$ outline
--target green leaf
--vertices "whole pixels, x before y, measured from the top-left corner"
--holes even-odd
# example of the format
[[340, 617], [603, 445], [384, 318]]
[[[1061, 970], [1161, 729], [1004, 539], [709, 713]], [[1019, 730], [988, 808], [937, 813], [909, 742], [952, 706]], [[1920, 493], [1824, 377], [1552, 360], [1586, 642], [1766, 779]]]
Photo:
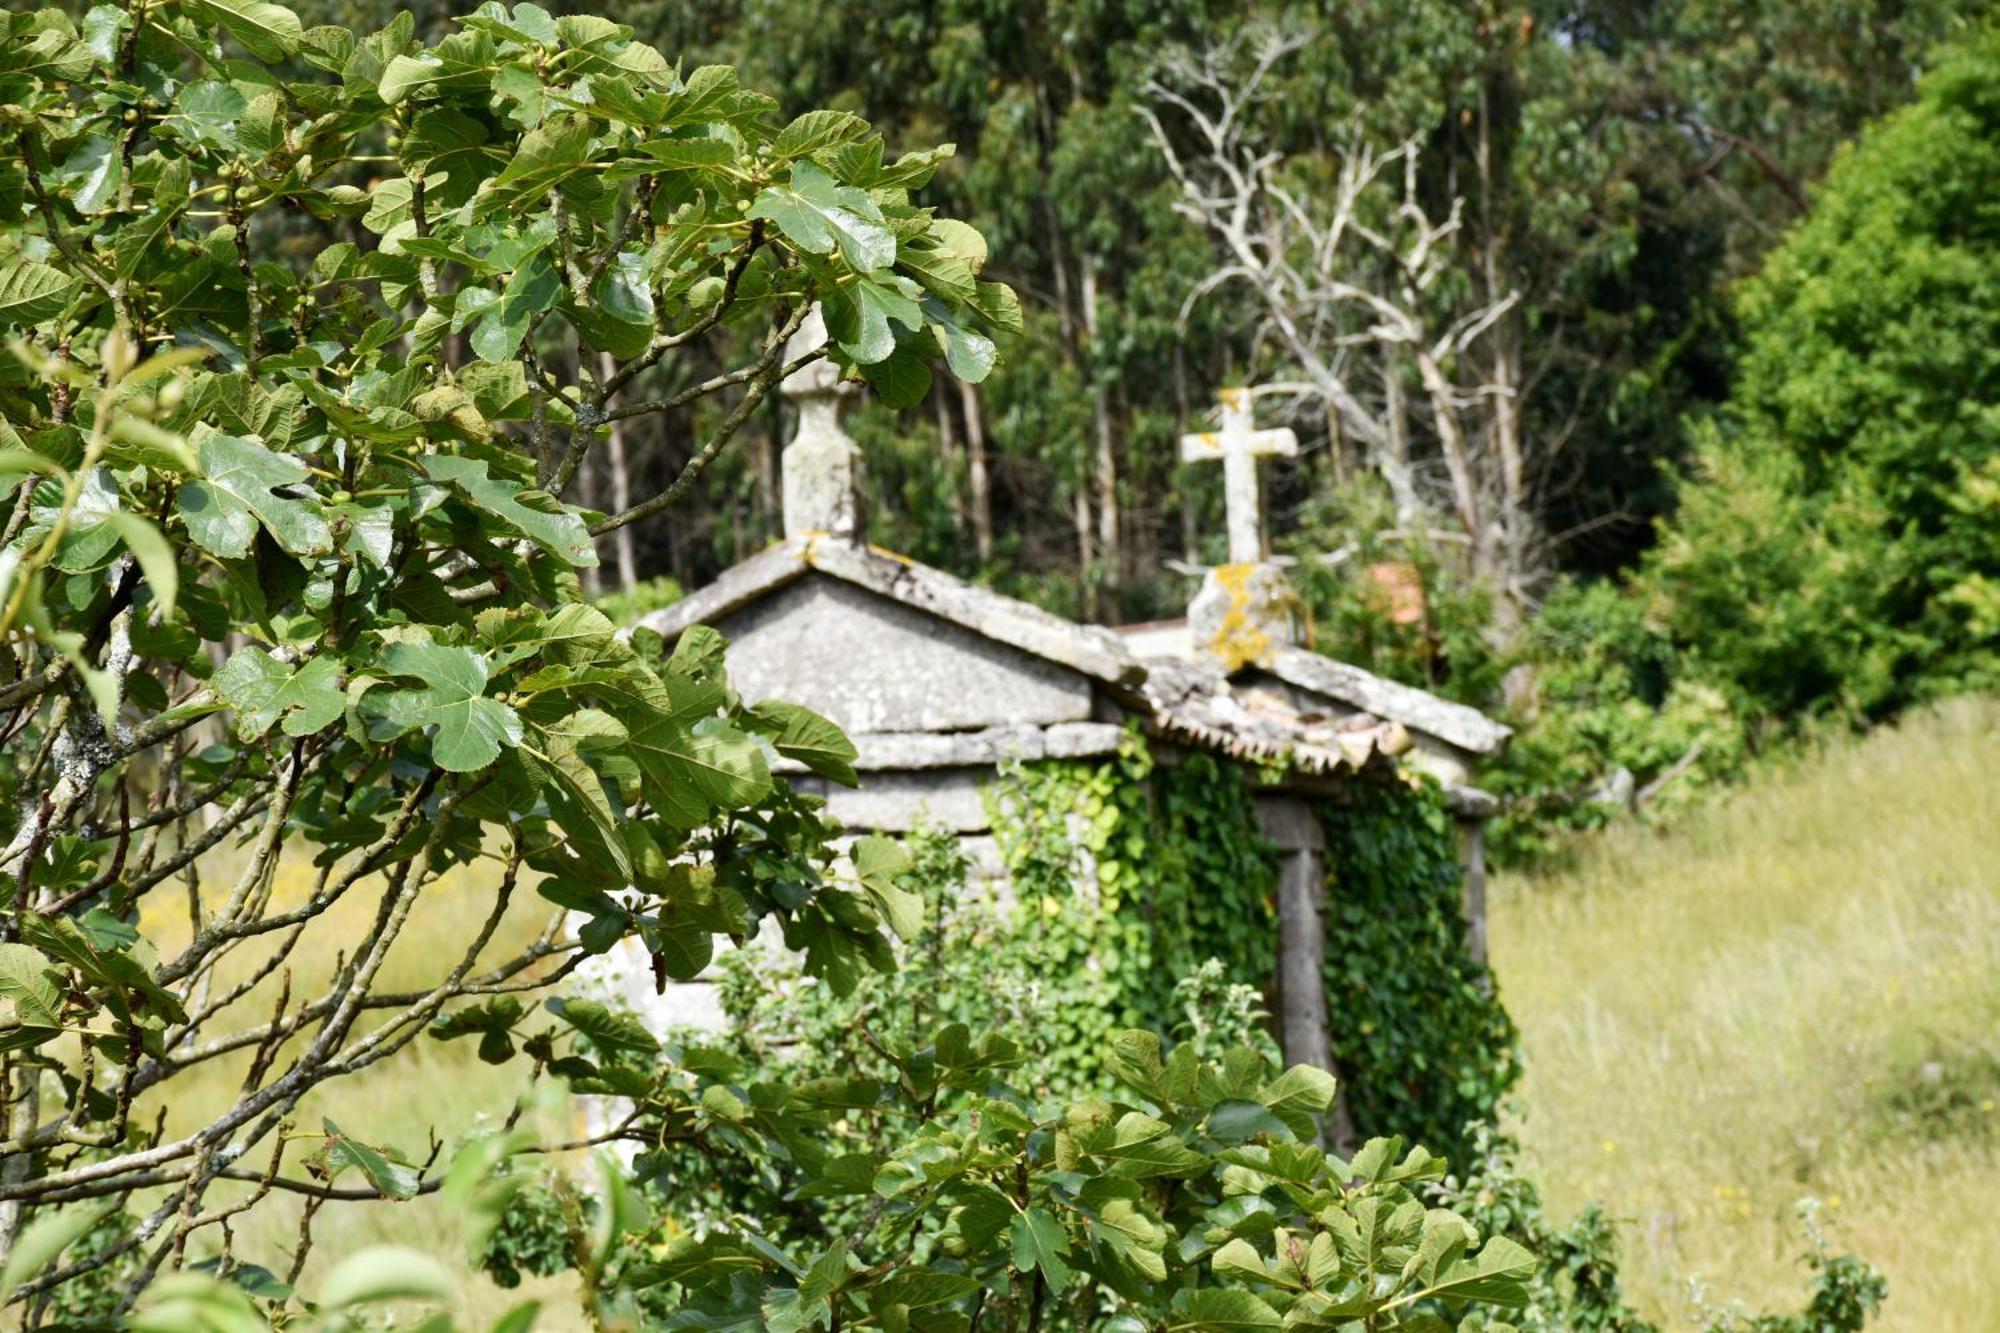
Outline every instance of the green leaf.
[[364, 698], [369, 708], [378, 709], [391, 735], [416, 728], [433, 730], [432, 753], [436, 764], [450, 772], [468, 772], [483, 768], [497, 758], [501, 745], [517, 746], [524, 735], [519, 716], [505, 703], [484, 696], [489, 673], [485, 658], [468, 648], [417, 641], [390, 643], [383, 655], [383, 666], [392, 675], [417, 677], [427, 684], [422, 690], [372, 691]]
[[52, 1028], [60, 1027], [61, 990], [51, 961], [36, 949], [16, 943], [0, 943], [0, 998], [13, 1000], [16, 1020], [22, 1025]]
[[861, 363], [861, 375], [875, 390], [877, 396], [885, 407], [897, 410], [915, 406], [924, 401], [930, 391], [933, 377], [930, 367], [921, 350], [913, 344], [899, 343], [889, 357], [873, 363]]
[[335, 1122], [329, 1118], [322, 1120], [326, 1138], [310, 1160], [314, 1171], [330, 1182], [336, 1180], [348, 1169], [358, 1170], [384, 1198], [406, 1199], [414, 1197], [421, 1182], [417, 1171], [392, 1151], [361, 1142], [344, 1133]]
[[70, 277], [55, 268], [35, 262], [17, 261], [0, 266], [0, 329], [29, 326], [50, 318], [62, 311], [82, 284], [80, 279]]
[[933, 334], [945, 354], [947, 363], [953, 374], [970, 383], [979, 383], [987, 377], [997, 360], [997, 349], [994, 343], [984, 335], [948, 319], [934, 320], [930, 326]]
[[107, 210], [116, 199], [123, 177], [123, 160], [118, 141], [107, 134], [94, 134], [84, 137], [53, 175], [68, 187], [70, 201], [80, 213], [93, 214]]
[[1057, 1219], [1041, 1207], [1031, 1207], [1014, 1215], [1009, 1227], [1010, 1249], [1014, 1267], [1024, 1273], [1039, 1269], [1052, 1293], [1059, 1294], [1067, 1285], [1072, 1272], [1065, 1261], [1069, 1251], [1068, 1236]]
[[148, 1290], [146, 1304], [131, 1317], [127, 1326], [139, 1333], [269, 1333], [270, 1325], [253, 1303], [251, 1296], [234, 1282], [214, 1278], [203, 1272], [185, 1270], [168, 1274]]
[[866, 137], [870, 132], [867, 122], [852, 113], [832, 110], [815, 110], [804, 113], [787, 125], [772, 144], [772, 153], [785, 158], [806, 157], [825, 149]]
[[536, 729], [535, 740], [550, 787], [544, 793], [559, 826], [590, 854], [613, 865], [627, 879], [634, 872], [629, 853], [618, 830], [622, 810], [614, 810], [601, 777], [584, 756], [587, 750], [621, 748], [627, 739], [625, 728], [609, 715], [594, 709], [583, 709], [569, 714], [552, 726]]
[[633, 1018], [613, 1012], [600, 1003], [578, 998], [551, 997], [545, 1001], [545, 1008], [587, 1038], [597, 1047], [608, 1052], [623, 1050], [649, 1054], [659, 1051], [658, 1040]]
[[1527, 1283], [1533, 1278], [1537, 1267], [1534, 1255], [1524, 1247], [1506, 1236], [1491, 1236], [1476, 1256], [1458, 1261], [1449, 1268], [1428, 1291], [1438, 1299], [1450, 1301], [1470, 1301], [1507, 1306], [1525, 1305], [1528, 1296]]
[[249, 102], [240, 91], [230, 84], [213, 79], [187, 84], [174, 99], [175, 112], [168, 121], [196, 142], [232, 151], [238, 148], [236, 129], [238, 121], [248, 109]]
[[456, 1297], [456, 1288], [447, 1270], [433, 1257], [405, 1247], [373, 1246], [359, 1250], [337, 1264], [320, 1288], [317, 1302], [324, 1309], [341, 1309], [384, 1301], [415, 1298], [447, 1301]]
[[164, 616], [172, 616], [178, 592], [178, 571], [173, 551], [166, 539], [155, 525], [142, 517], [123, 510], [115, 510], [104, 515], [102, 521], [123, 540], [138, 564]]
[[[452, 486], [463, 498], [477, 508], [508, 524], [551, 554], [573, 566], [592, 567], [599, 563], [595, 547], [581, 516], [542, 492], [530, 491], [517, 481], [490, 476], [487, 461], [454, 455], [431, 455], [424, 459], [425, 472], [435, 481]], [[545, 506], [533, 508], [523, 497]]]
[[878, 835], [869, 835], [858, 840], [849, 853], [857, 878], [897, 935], [905, 939], [915, 939], [924, 926], [924, 905], [920, 896], [900, 886], [896, 880], [910, 869], [910, 854], [894, 840]]
[[1174, 1333], [1185, 1330], [1189, 1333], [1242, 1333], [1246, 1330], [1274, 1330], [1282, 1327], [1283, 1320], [1276, 1310], [1255, 1295], [1239, 1289], [1210, 1288], [1195, 1290], [1184, 1290], [1176, 1294], [1164, 1327]]
[[343, 716], [346, 701], [336, 660], [318, 655], [299, 668], [288, 667], [254, 644], [234, 653], [214, 675], [210, 684], [236, 713], [236, 733], [241, 740], [256, 740], [282, 719], [284, 734], [295, 737], [310, 735]]
[[118, 1199], [106, 1199], [60, 1210], [39, 1211], [15, 1239], [4, 1268], [0, 1268], [0, 1301], [5, 1301], [23, 1281], [53, 1269], [64, 1250], [88, 1233], [119, 1206]]
[[859, 754], [852, 742], [838, 726], [818, 713], [799, 705], [779, 700], [765, 700], [749, 710], [750, 724], [768, 738], [780, 754], [803, 764], [814, 773], [849, 786], [856, 786], [859, 781], [852, 764]]
[[297, 52], [303, 35], [302, 25], [296, 14], [283, 6], [258, 0], [196, 0], [200, 7], [210, 11], [219, 23], [247, 49], [264, 61], [277, 62]]
[[1257, 1135], [1268, 1135], [1284, 1140], [1292, 1139], [1294, 1131], [1262, 1104], [1244, 1099], [1229, 1099], [1221, 1102], [1210, 1112], [1207, 1128], [1210, 1135], [1225, 1142], [1240, 1142]]
[[888, 267], [896, 260], [895, 234], [883, 224], [880, 209], [863, 189], [838, 185], [824, 170], [809, 162], [794, 163], [789, 186], [770, 186], [758, 194], [748, 216], [773, 221], [790, 240], [811, 253], [826, 255], [838, 251], [856, 271], [867, 272]]
[[725, 698], [722, 685], [668, 675], [670, 705], [665, 710], [626, 703], [623, 714], [630, 736], [630, 753], [647, 780], [646, 796], [663, 818], [678, 827], [691, 829], [701, 826], [716, 808], [741, 809], [763, 800], [771, 792], [771, 780], [763, 751], [751, 738], [714, 716]]
[[197, 454], [204, 477], [181, 487], [176, 505], [192, 540], [212, 554], [232, 560], [248, 555], [259, 522], [289, 554], [306, 558], [331, 552], [332, 535], [318, 500], [309, 487], [310, 470], [296, 458], [272, 452], [252, 439], [215, 433], [201, 440]]
[[497, 363], [512, 359], [526, 335], [535, 315], [554, 307], [562, 294], [562, 284], [553, 262], [545, 250], [539, 250], [525, 258], [509, 277], [498, 299], [487, 307], [471, 339], [474, 351], [484, 361]]

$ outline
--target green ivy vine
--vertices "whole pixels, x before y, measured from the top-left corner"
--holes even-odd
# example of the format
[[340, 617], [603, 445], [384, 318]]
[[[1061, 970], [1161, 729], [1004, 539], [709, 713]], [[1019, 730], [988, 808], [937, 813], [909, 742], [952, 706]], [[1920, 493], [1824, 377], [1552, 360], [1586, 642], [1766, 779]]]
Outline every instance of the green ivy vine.
[[[1106, 1022], [1170, 1033], [1178, 1019], [1174, 983], [1217, 958], [1230, 981], [1265, 988], [1275, 969], [1277, 851], [1257, 827], [1253, 793], [1241, 769], [1197, 752], [1164, 763], [1135, 732], [1108, 763], [1053, 762], [1009, 768], [991, 799], [993, 826], [1020, 904], [1019, 926], [1046, 976], [1070, 979], [1049, 989], [1041, 1034], [1055, 1088], [1089, 1089], [1101, 1076], [1091, 1035]], [[1499, 1100], [1518, 1075], [1512, 1023], [1492, 992], [1489, 976], [1465, 948], [1454, 823], [1434, 785], [1386, 788], [1356, 784], [1349, 803], [1320, 805], [1328, 874], [1326, 981], [1336, 1055], [1358, 1130], [1459, 1147], [1469, 1124], [1491, 1122]]]
[[1336, 1061], [1345, 1080], [1349, 1109], [1362, 1136], [1395, 1133], [1431, 1144], [1463, 1161], [1468, 1126], [1491, 1123], [1501, 1098], [1518, 1076], [1515, 1027], [1493, 991], [1490, 973], [1466, 950], [1456, 825], [1433, 783], [1413, 788], [1355, 785], [1351, 804], [1320, 807], [1328, 876], [1325, 978]]

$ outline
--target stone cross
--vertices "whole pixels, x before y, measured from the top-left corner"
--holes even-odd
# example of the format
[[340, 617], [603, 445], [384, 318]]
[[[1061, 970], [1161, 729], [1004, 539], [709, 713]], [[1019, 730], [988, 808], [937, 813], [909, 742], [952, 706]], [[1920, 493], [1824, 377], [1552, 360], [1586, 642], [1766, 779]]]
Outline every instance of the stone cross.
[[[782, 504], [785, 535], [789, 538], [816, 535], [855, 536], [857, 529], [856, 473], [860, 449], [840, 424], [840, 406], [847, 391], [838, 366], [824, 358], [801, 367], [782, 381], [780, 390], [797, 404], [799, 417], [796, 434], [782, 453]], [[820, 310], [816, 305], [786, 345], [783, 355], [788, 363], [826, 345], [829, 336]]]
[[1297, 437], [1291, 429], [1256, 430], [1249, 390], [1237, 388], [1220, 390], [1221, 429], [1215, 432], [1186, 435], [1181, 438], [1182, 462], [1223, 461], [1228, 539], [1228, 557], [1230, 564], [1253, 564], [1263, 560], [1259, 491], [1256, 459], [1264, 456], [1297, 456]]

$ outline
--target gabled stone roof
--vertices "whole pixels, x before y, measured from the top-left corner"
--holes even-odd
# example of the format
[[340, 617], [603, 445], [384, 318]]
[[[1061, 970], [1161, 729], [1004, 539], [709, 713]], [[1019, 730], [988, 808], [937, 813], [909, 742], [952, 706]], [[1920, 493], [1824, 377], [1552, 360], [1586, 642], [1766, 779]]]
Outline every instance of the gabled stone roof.
[[[1313, 775], [1393, 769], [1419, 732], [1477, 756], [1503, 750], [1511, 731], [1475, 710], [1303, 649], [1281, 647], [1260, 667], [1295, 688], [1328, 697], [1356, 711], [1337, 718], [1301, 714], [1261, 695], [1236, 689], [1220, 671], [1173, 655], [1140, 658], [1114, 630], [1077, 623], [891, 552], [838, 536], [795, 536], [723, 572], [714, 582], [638, 622], [672, 640], [695, 624], [713, 624], [813, 573], [837, 579], [1111, 686], [1156, 734], [1251, 763], [1278, 765]], [[968, 763], [1002, 749], [1021, 757], [1043, 757], [1043, 751], [1003, 728], [981, 733], [856, 738], [867, 768], [917, 768]], [[1100, 723], [1075, 728], [1092, 733], [1093, 753], [1110, 747], [1098, 733], [1116, 730]]]
[[671, 640], [694, 624], [712, 623], [813, 571], [838, 579], [960, 626], [986, 638], [1070, 668], [1086, 676], [1130, 691], [1145, 679], [1146, 669], [1115, 632], [1099, 627], [1079, 624], [894, 553], [831, 536], [794, 537], [722, 573], [713, 583], [639, 622]]
[[1287, 683], [1333, 699], [1384, 720], [1393, 721], [1475, 755], [1492, 757], [1505, 749], [1513, 730], [1471, 707], [1446, 700], [1420, 689], [1392, 681], [1310, 650], [1284, 646], [1274, 652], [1263, 668]]

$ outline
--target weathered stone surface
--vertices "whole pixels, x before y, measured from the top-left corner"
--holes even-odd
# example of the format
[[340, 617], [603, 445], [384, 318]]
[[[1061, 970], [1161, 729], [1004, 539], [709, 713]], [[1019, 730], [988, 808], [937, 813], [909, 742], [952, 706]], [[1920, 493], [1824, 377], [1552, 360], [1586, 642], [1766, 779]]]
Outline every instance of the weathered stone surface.
[[[998, 764], [1005, 759], [1029, 762], [1044, 759], [1093, 757], [1115, 753], [1124, 735], [1123, 728], [1109, 723], [1069, 722], [1048, 727], [1004, 726], [969, 732], [866, 733], [849, 735], [859, 754], [854, 767], [864, 775], [883, 771], [916, 770]], [[794, 761], [780, 761], [776, 771], [791, 773], [805, 772], [805, 766]]]
[[782, 698], [820, 711], [852, 734], [943, 732], [1088, 720], [1092, 703], [1091, 683], [1078, 673], [833, 578], [814, 577], [786, 587], [722, 620], [717, 626], [729, 641], [728, 662], [731, 682], [746, 699]]
[[[840, 368], [824, 358], [801, 367], [782, 382], [781, 391], [798, 405], [799, 417], [795, 436], [782, 453], [782, 508], [785, 533], [789, 537], [819, 534], [852, 539], [858, 531], [856, 481], [860, 464], [860, 448], [840, 425], [841, 402], [845, 395]], [[829, 336], [817, 305], [787, 344], [784, 354], [788, 363], [825, 345]]]
[[839, 540], [813, 537], [791, 539], [727, 571], [712, 584], [638, 622], [672, 640], [695, 623], [719, 626], [736, 612], [768, 600], [773, 593], [815, 571], [955, 625], [977, 635], [1126, 690], [1136, 687], [1145, 675], [1137, 659], [1116, 633], [1098, 626], [1082, 625], [888, 552]]
[[830, 813], [851, 829], [897, 833], [928, 827], [958, 833], [984, 832], [991, 826], [981, 791], [992, 779], [991, 770], [970, 768], [871, 773], [860, 788], [824, 787]]
[[1496, 755], [1504, 749], [1513, 731], [1473, 708], [1444, 699], [1423, 690], [1380, 677], [1362, 669], [1306, 649], [1286, 647], [1274, 653], [1265, 668], [1286, 682], [1385, 719], [1398, 721], [1420, 736], [1432, 737], [1477, 756]]
[[1280, 651], [1300, 641], [1303, 632], [1303, 605], [1280, 568], [1266, 563], [1229, 564], [1208, 571], [1188, 613], [1189, 640], [1196, 655], [1229, 676], [1247, 666], [1267, 666]]
[[1229, 561], [1233, 564], [1251, 564], [1264, 560], [1260, 497], [1255, 460], [1265, 456], [1296, 456], [1298, 439], [1290, 429], [1256, 430], [1249, 392], [1239, 388], [1219, 392], [1221, 430], [1181, 437], [1181, 460], [1186, 463], [1221, 460], [1224, 472]]

